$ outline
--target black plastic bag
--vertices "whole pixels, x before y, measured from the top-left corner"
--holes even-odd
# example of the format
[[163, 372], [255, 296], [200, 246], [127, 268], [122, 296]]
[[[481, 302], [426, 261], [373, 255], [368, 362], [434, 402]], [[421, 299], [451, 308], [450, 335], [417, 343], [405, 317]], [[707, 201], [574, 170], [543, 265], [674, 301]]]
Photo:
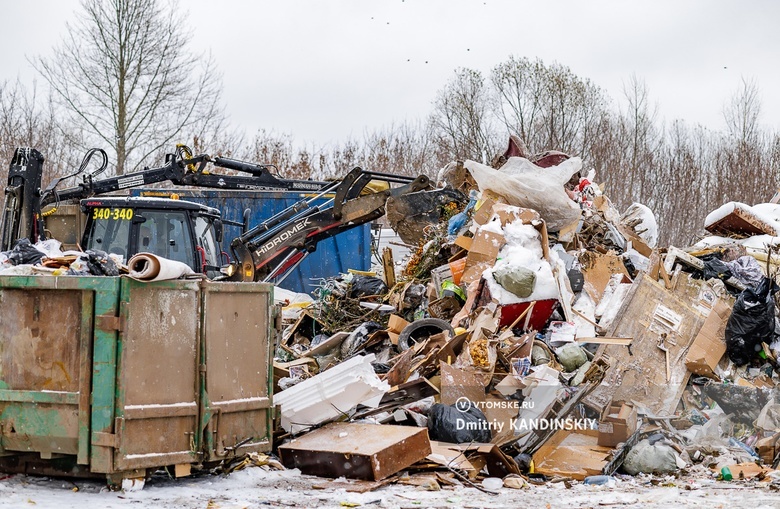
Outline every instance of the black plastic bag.
[[704, 281], [715, 278], [716, 279], [727, 280], [732, 277], [731, 267], [721, 260], [716, 258], [713, 258], [704, 262], [704, 267], [703, 271], [704, 275]]
[[736, 365], [740, 366], [748, 363], [761, 348], [761, 342], [772, 343], [775, 326], [775, 306], [773, 295], [778, 290], [778, 286], [768, 278], [764, 277], [756, 289], [748, 288], [741, 292], [738, 297], [726, 326], [725, 335], [728, 356]]
[[39, 263], [46, 254], [33, 246], [29, 239], [25, 238], [21, 238], [15, 243], [13, 249], [7, 253], [8, 260], [14, 265], [30, 264], [33, 265]]
[[486, 443], [491, 442], [492, 436], [487, 419], [483, 413], [471, 402], [463, 398], [453, 405], [434, 404], [430, 409], [428, 415], [428, 427], [430, 439], [451, 443], [469, 443], [473, 442]]
[[388, 291], [388, 289], [384, 282], [380, 278], [372, 276], [361, 276], [355, 275], [352, 280], [350, 288], [349, 297], [354, 298], [358, 298], [364, 296], [382, 295]]
[[115, 262], [110, 258], [106, 252], [99, 250], [87, 250], [85, 253], [87, 266], [91, 274], [99, 276], [119, 276], [119, 271]]

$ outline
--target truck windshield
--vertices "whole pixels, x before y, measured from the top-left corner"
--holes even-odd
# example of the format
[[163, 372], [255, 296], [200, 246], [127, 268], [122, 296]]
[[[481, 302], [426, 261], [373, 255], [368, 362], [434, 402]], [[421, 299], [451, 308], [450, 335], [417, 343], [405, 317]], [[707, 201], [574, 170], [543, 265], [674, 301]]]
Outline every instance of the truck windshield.
[[[124, 211], [130, 210], [132, 214], [132, 209], [96, 208], [92, 210], [92, 219], [86, 249], [98, 249], [110, 253], [114, 253], [120, 255], [124, 258], [124, 262], [127, 262], [127, 250], [129, 243], [129, 237], [132, 215], [128, 216], [127, 212], [120, 214]], [[118, 211], [115, 215], [113, 211]]]
[[194, 266], [193, 247], [192, 238], [186, 213], [175, 211], [158, 211], [148, 210], [143, 212], [143, 216], [146, 220], [138, 225], [139, 229], [138, 236], [139, 240], [137, 252], [149, 252], [173, 260], [182, 262], [199, 272], [200, 267]]

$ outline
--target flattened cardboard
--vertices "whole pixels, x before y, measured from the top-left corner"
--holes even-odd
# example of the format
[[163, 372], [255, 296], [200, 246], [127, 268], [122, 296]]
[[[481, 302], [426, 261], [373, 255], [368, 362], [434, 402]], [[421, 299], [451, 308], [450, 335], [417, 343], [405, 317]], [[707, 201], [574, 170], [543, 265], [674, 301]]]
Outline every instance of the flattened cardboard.
[[462, 370], [442, 362], [440, 363], [441, 383], [441, 403], [447, 405], [455, 404], [459, 398], [465, 397], [474, 402], [486, 400], [485, 390], [480, 373]]
[[492, 213], [491, 220], [494, 219], [498, 220], [503, 228], [508, 224], [520, 220], [525, 224], [527, 224], [541, 220], [541, 217], [537, 211], [530, 209], [507, 205], [502, 203], [495, 203], [492, 207]]
[[494, 266], [497, 255], [505, 242], [503, 234], [479, 230], [475, 236], [468, 254], [464, 271], [461, 282], [468, 284], [475, 280], [479, 280], [483, 271], [488, 268]]
[[455, 239], [454, 243], [455, 245], [464, 249], [468, 251], [473, 243], [473, 238], [460, 235]]
[[472, 474], [476, 476], [477, 470], [470, 462], [465, 454], [466, 448], [461, 447], [457, 444], [452, 444], [444, 442], [431, 441], [432, 453], [427, 456], [427, 460], [440, 465], [450, 468], [454, 468], [468, 472], [471, 478]]
[[574, 431], [560, 430], [553, 435], [533, 456], [536, 472], [549, 476], [561, 476], [570, 477], [577, 480], [583, 480], [588, 476], [601, 474], [608, 461], [607, 459], [613, 449], [598, 445], [597, 430]]
[[582, 268], [582, 272], [585, 282], [584, 289], [594, 302], [598, 304], [601, 300], [605, 289], [613, 275], [618, 273], [623, 274], [627, 280], [629, 276], [621, 259], [616, 254], [605, 254], [603, 255], [593, 252], [585, 262]]
[[725, 332], [726, 325], [731, 313], [731, 308], [725, 303], [719, 300], [712, 309], [686, 355], [685, 362], [686, 367], [691, 373], [712, 378], [718, 378], [713, 371], [726, 351]]
[[489, 221], [493, 214], [493, 206], [497, 203], [495, 198], [489, 194], [483, 193], [483, 198], [480, 203], [473, 216], [473, 222], [478, 225], [484, 225]]

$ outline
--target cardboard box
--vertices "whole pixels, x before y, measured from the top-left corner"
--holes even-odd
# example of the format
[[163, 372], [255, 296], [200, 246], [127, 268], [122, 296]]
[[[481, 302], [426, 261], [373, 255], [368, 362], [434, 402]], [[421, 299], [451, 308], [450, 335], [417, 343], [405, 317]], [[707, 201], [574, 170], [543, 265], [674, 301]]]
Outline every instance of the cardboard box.
[[488, 198], [483, 200], [479, 207], [475, 212], [473, 216], [473, 222], [478, 225], [483, 225], [487, 223], [492, 216], [493, 212], [493, 206], [496, 202], [492, 198]]
[[477, 225], [484, 225], [489, 221], [493, 214], [493, 206], [498, 203], [502, 203], [504, 199], [500, 195], [488, 190], [482, 193], [482, 198], [478, 204], [473, 216], [473, 222]]
[[686, 355], [685, 362], [686, 367], [691, 373], [712, 378], [717, 378], [713, 371], [726, 351], [725, 334], [726, 325], [731, 313], [731, 309], [728, 304], [720, 300], [715, 303], [712, 309]]
[[777, 447], [780, 446], [780, 433], [777, 433], [771, 436], [757, 440], [755, 447], [757, 452], [763, 463], [768, 464], [772, 464], [776, 455], [780, 452]]
[[637, 409], [633, 404], [625, 402], [612, 402], [605, 412], [598, 426], [598, 445], [608, 447], [616, 447], [619, 443], [624, 442], [637, 430]]
[[389, 317], [388, 326], [386, 331], [393, 345], [397, 345], [400, 334], [407, 325], [410, 323], [403, 318], [394, 314]]

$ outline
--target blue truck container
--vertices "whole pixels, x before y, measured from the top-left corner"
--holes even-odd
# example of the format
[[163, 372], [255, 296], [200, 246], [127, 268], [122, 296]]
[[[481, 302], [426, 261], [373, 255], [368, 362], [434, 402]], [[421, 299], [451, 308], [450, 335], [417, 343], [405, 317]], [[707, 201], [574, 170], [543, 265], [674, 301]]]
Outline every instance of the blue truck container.
[[[318, 243], [316, 251], [312, 253], [277, 286], [296, 292], [311, 293], [319, 284], [319, 279], [335, 276], [350, 269], [369, 270], [371, 263], [371, 231], [370, 224], [365, 224]], [[169, 196], [176, 193], [180, 199], [200, 203], [219, 209], [225, 219], [239, 222], [243, 221], [243, 213], [246, 208], [251, 210], [249, 224], [250, 228], [301, 200], [314, 195], [297, 192], [273, 191], [179, 190], [138, 188], [131, 191], [131, 196]], [[222, 249], [230, 255], [229, 242], [240, 235], [241, 229], [235, 226], [225, 225]]]

